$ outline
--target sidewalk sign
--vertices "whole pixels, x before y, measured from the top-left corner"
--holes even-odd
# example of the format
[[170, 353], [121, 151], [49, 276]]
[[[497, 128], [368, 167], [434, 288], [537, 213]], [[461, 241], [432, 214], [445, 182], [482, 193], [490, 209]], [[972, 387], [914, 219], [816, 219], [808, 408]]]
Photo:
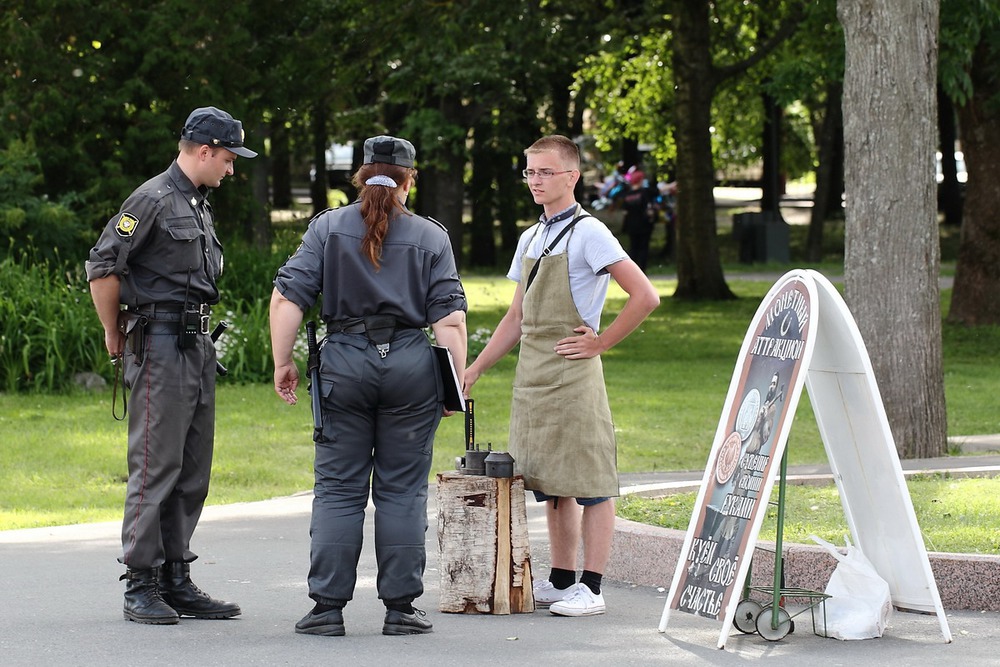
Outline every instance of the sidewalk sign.
[[689, 527], [659, 625], [659, 631], [665, 632], [671, 609], [722, 621], [718, 647], [723, 648], [732, 624], [803, 385], [807, 388], [854, 543], [858, 545], [889, 585], [894, 606], [906, 610], [937, 614], [945, 642], [952, 640], [867, 352], [856, 324], [840, 294], [824, 276], [812, 270], [792, 270], [777, 281], [764, 298], [750, 324], [739, 355]]

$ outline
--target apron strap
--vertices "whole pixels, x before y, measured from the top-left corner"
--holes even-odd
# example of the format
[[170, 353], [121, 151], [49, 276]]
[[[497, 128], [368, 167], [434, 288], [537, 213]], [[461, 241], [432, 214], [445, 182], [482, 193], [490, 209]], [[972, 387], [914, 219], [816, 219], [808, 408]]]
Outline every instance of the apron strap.
[[579, 221], [584, 218], [591, 217], [595, 217], [587, 213], [584, 213], [574, 218], [565, 228], [564, 227], [555, 238], [543, 251], [532, 267], [526, 282], [525, 291], [530, 287], [537, 273], [541, 259], [549, 255], [559, 242], [575, 225]]

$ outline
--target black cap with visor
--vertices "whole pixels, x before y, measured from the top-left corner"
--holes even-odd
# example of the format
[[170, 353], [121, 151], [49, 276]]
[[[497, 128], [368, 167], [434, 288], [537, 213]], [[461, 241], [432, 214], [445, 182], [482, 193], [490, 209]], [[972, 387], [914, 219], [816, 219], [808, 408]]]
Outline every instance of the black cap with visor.
[[240, 121], [233, 118], [230, 114], [215, 107], [202, 107], [191, 112], [181, 132], [181, 139], [215, 147], [221, 147], [239, 156], [247, 158], [253, 158], [257, 156], [257, 152], [250, 150], [244, 146], [245, 134]]

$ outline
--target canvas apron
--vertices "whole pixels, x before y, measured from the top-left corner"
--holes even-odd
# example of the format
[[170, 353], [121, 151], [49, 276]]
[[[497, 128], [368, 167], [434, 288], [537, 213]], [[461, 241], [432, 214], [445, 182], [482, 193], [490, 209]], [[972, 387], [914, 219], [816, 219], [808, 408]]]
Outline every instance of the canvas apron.
[[[575, 334], [573, 330], [583, 323], [570, 293], [567, 253], [546, 256], [523, 300], [520, 348], [513, 389], [509, 445], [518, 473], [523, 475], [526, 488], [557, 497], [602, 497], [619, 495], [615, 440], [600, 356], [581, 360], [568, 360], [554, 351], [556, 341]], [[535, 260], [525, 257], [522, 268], [522, 290]]]

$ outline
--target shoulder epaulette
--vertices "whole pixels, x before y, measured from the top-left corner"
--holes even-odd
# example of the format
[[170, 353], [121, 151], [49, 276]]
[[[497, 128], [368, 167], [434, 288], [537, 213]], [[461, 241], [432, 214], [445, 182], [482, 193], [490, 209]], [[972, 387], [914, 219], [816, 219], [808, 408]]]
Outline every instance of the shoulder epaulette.
[[440, 228], [446, 232], [448, 232], [447, 228], [444, 224], [430, 216], [422, 216], [424, 217], [428, 220], [440, 227]]

